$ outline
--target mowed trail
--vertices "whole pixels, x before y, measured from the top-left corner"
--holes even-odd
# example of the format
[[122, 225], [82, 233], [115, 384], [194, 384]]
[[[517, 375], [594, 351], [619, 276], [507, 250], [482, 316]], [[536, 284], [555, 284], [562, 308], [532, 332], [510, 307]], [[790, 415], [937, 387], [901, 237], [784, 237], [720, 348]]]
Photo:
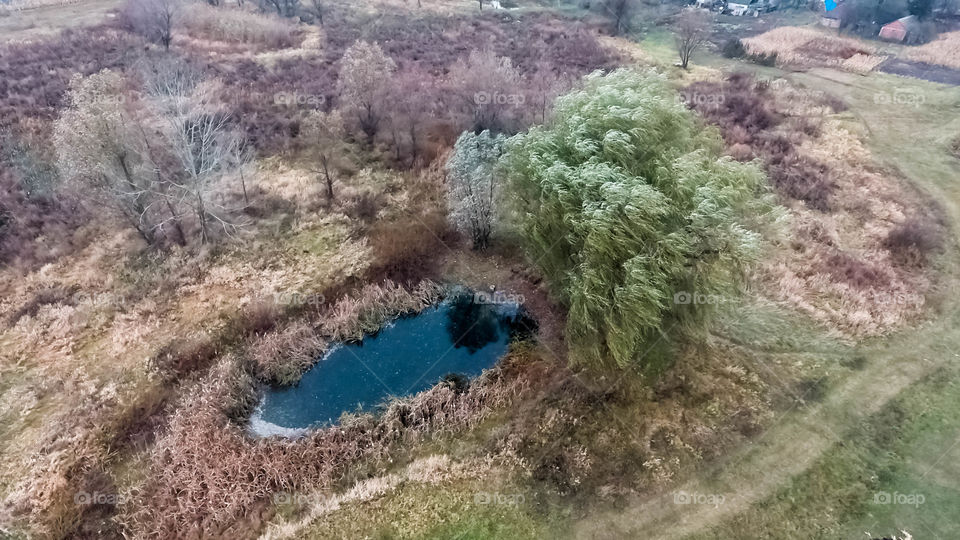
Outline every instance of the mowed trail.
[[[629, 502], [626, 507], [591, 514], [575, 525], [574, 536], [585, 539], [675, 539], [702, 532], [772, 496], [795, 477], [810, 468], [827, 450], [840, 441], [851, 427], [875, 413], [902, 392], [948, 362], [960, 362], [960, 307], [952, 292], [959, 290], [960, 276], [956, 275], [958, 250], [955, 240], [949, 240], [947, 271], [939, 288], [945, 297], [936, 319], [916, 329], [905, 330], [861, 352], [869, 359], [867, 365], [832, 388], [824, 401], [793, 408], [780, 415], [767, 430], [752, 442], [685, 482], [668, 491]], [[948, 118], [937, 119], [938, 110], [910, 111], [892, 115], [869, 103], [878, 87], [860, 84], [850, 75], [826, 69], [795, 76], [809, 85], [832, 91], [851, 101], [870, 137], [876, 137], [875, 150], [893, 148], [898, 138], [903, 145], [914, 146], [936, 136], [931, 128], [944, 125]], [[958, 222], [957, 202], [960, 198], [956, 179], [935, 178], [924, 159], [897, 152], [882, 152], [877, 158], [897, 170], [941, 202], [953, 232]], [[723, 496], [722, 504], [708, 504], [718, 496]]]
[[[865, 352], [872, 359], [863, 370], [851, 376], [833, 390], [823, 402], [789, 410], [776, 420], [773, 425], [753, 442], [695, 478], [655, 497], [635, 500], [624, 509], [592, 515], [575, 527], [575, 537], [584, 539], [663, 538], [676, 539], [705, 529], [745, 510], [750, 506], [771, 496], [793, 477], [805, 471], [830, 447], [840, 441], [849, 428], [879, 410], [894, 397], [948, 361], [960, 361], [957, 352], [960, 338], [953, 325], [948, 329], [938, 325], [911, 338], [908, 344], [892, 349]], [[723, 504], [707, 504], [708, 496], [723, 496]], [[697, 502], [684, 504], [677, 502], [699, 497]]]

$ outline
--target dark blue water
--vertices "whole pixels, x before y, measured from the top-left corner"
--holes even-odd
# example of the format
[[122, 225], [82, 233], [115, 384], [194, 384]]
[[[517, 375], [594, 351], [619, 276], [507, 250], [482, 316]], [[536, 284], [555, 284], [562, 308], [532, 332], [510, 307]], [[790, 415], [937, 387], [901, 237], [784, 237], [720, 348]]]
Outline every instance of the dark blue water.
[[261, 435], [294, 435], [307, 428], [335, 423], [343, 412], [371, 412], [391, 398], [410, 395], [428, 389], [450, 374], [471, 378], [492, 366], [506, 353], [511, 337], [529, 327], [530, 323], [516, 304], [493, 304], [475, 303], [472, 295], [462, 294], [413, 316], [398, 319], [375, 335], [365, 337], [362, 342], [336, 345], [309, 370], [295, 386], [269, 388], [251, 419], [251, 430]]

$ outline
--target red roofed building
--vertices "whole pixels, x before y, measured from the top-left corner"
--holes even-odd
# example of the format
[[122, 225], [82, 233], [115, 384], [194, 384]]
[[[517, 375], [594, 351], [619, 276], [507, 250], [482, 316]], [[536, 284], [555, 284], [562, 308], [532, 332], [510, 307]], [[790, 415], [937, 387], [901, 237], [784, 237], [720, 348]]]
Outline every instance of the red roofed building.
[[882, 27], [879, 33], [879, 38], [894, 41], [903, 42], [907, 37], [917, 21], [916, 16], [910, 15], [887, 24]]

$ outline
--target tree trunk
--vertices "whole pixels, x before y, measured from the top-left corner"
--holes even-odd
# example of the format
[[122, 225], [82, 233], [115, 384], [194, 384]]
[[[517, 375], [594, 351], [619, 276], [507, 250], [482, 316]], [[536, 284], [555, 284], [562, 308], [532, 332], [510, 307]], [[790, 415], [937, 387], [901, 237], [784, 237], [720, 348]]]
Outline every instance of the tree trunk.
[[334, 199], [333, 181], [328, 168], [328, 158], [324, 155], [321, 156], [321, 161], [325, 177], [326, 184], [327, 190], [327, 195], [328, 201], [332, 203]]
[[187, 242], [186, 241], [186, 237], [184, 232], [179, 218], [176, 214], [175, 210], [172, 205], [169, 199], [167, 199], [166, 204], [171, 216], [174, 228], [178, 235], [178, 239], [175, 241], [181, 246], [185, 246]]
[[242, 163], [239, 170], [242, 189], [245, 202], [245, 205], [249, 206], [249, 201], [248, 194], [245, 183], [245, 176], [244, 178]]
[[196, 197], [198, 202], [197, 213], [201, 229], [201, 244], [206, 244], [208, 240], [205, 206], [205, 204], [199, 189], [196, 193]]
[[152, 227], [143, 228], [143, 224], [145, 219], [146, 209], [143, 204], [141, 190], [135, 183], [132, 178], [132, 174], [125, 160], [125, 155], [119, 155], [117, 158], [123, 172], [125, 181], [135, 194], [131, 205], [133, 210], [136, 215], [134, 226], [144, 239], [152, 246], [155, 242], [155, 238], [149, 230]]

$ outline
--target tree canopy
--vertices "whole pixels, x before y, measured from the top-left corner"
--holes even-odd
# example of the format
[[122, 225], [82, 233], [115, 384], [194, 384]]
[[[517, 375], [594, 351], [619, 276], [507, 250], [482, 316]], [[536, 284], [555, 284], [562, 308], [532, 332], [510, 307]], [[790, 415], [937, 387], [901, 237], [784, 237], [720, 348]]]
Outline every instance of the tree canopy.
[[754, 164], [742, 164], [720, 155], [721, 143], [715, 132], [707, 131], [660, 76], [621, 69], [607, 75], [596, 73], [585, 78], [584, 87], [558, 99], [552, 122], [509, 139], [503, 163], [519, 216], [521, 235], [530, 256], [543, 272], [553, 292], [569, 308], [567, 333], [571, 349], [571, 363], [624, 367], [639, 362], [643, 345], [663, 332], [687, 328], [700, 321], [708, 306], [690, 300], [692, 296], [718, 298], [733, 291], [746, 265], [757, 257], [760, 245], [759, 225], [773, 210], [762, 172]]

